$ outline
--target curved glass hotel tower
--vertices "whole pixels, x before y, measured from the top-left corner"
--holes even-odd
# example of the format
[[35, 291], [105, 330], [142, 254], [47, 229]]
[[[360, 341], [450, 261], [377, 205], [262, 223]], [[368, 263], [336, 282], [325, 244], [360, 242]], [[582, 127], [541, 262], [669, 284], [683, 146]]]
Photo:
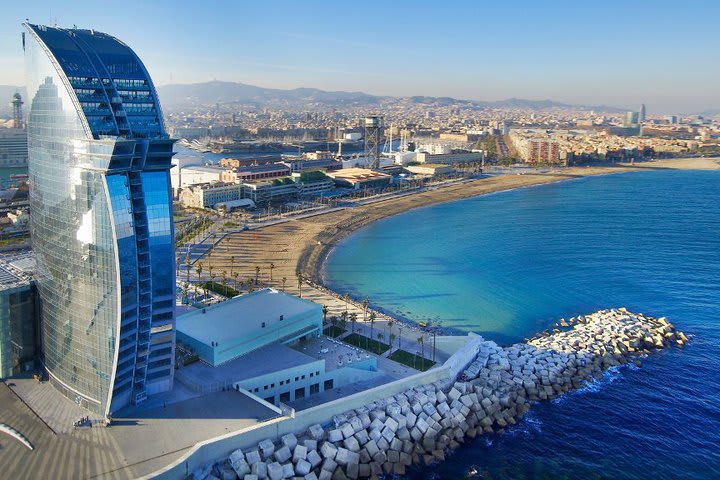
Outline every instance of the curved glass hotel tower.
[[26, 58], [29, 109], [28, 135], [32, 241], [37, 261], [37, 282], [41, 304], [43, 361], [53, 384], [74, 401], [106, 417], [126, 405], [142, 402], [148, 395], [170, 389], [173, 381], [175, 333], [175, 268], [172, 207], [169, 176], [173, 141], [167, 136], [156, 91], [144, 65], [130, 48], [112, 36], [92, 30], [68, 29], [27, 24], [23, 40]]

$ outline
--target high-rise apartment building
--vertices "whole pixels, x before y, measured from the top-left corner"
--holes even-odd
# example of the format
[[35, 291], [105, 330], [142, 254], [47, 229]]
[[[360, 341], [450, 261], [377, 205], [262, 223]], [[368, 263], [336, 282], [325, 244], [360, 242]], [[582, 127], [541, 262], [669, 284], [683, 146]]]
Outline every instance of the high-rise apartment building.
[[156, 91], [144, 65], [130, 48], [112, 36], [92, 30], [71, 29], [25, 24], [27, 32], [23, 37], [27, 69], [27, 114], [32, 241], [37, 263], [36, 280], [41, 306], [42, 361], [53, 384], [68, 397], [98, 414], [109, 415], [128, 404], [142, 402], [148, 395], [170, 389], [173, 381], [175, 338], [175, 283], [173, 221], [169, 173], [173, 141], [167, 135]]
[[560, 146], [558, 142], [538, 139], [532, 139], [528, 141], [528, 162], [535, 164], [557, 164], [560, 160]]

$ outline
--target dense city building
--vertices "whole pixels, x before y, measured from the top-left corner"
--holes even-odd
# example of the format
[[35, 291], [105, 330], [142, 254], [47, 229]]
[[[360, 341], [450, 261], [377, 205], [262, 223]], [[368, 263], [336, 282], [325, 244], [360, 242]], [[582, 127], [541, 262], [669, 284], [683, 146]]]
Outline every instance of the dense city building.
[[38, 318], [36, 294], [31, 275], [34, 264], [32, 254], [25, 252], [10, 255], [5, 254], [0, 261], [0, 378], [5, 378], [32, 370], [35, 366], [35, 361], [39, 343], [37, 337]]
[[112, 36], [92, 30], [72, 29], [26, 24], [27, 33], [23, 38], [27, 67], [29, 164], [32, 242], [37, 263], [36, 282], [41, 302], [43, 363], [52, 383], [76, 403], [96, 413], [107, 416], [129, 404], [142, 402], [148, 395], [170, 389], [173, 382], [175, 337], [175, 283], [173, 221], [169, 176], [173, 142], [167, 135], [154, 85], [142, 62], [128, 46]]

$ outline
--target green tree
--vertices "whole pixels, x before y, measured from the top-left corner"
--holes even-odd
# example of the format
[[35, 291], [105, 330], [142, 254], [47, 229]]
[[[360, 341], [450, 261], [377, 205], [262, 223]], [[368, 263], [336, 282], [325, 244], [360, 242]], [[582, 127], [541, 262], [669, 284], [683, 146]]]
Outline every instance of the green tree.
[[357, 314], [356, 312], [353, 312], [349, 314], [349, 318], [351, 323], [351, 332], [354, 333], [355, 333], [355, 327], [357, 320], [358, 315]]
[[377, 346], [377, 353], [380, 354], [380, 350], [381, 346], [380, 344], [384, 338], [384, 334], [381, 332], [380, 331], [377, 335], [377, 338], [379, 343]]
[[287, 277], [283, 277], [281, 280], [282, 284], [282, 291], [284, 292], [286, 287]]

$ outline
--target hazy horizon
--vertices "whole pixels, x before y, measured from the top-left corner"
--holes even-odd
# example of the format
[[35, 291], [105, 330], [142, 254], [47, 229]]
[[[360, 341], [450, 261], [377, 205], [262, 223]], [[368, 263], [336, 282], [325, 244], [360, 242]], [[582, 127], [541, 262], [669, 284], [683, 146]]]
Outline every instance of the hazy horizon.
[[341, 2], [318, 2], [310, 5], [279, 1], [250, 4], [213, 1], [202, 2], [159, 0], [148, 4], [135, 0], [126, 0], [124, 9], [97, 10], [88, 2], [39, 0], [5, 6], [0, 28], [0, 85], [23, 86], [24, 68], [20, 37], [22, 21], [67, 27], [92, 28], [114, 35], [138, 51], [158, 86], [219, 81], [238, 82], [268, 88], [315, 88], [331, 91], [357, 91], [380, 96], [431, 96], [490, 101], [517, 98], [554, 101], [575, 105], [601, 105], [636, 109], [645, 102], [649, 114], [706, 111], [720, 108], [720, 91], [714, 86], [720, 76], [720, 66], [710, 60], [720, 39], [714, 20], [720, 8], [715, 2], [700, 2], [691, 9], [673, 2], [609, 2], [588, 5], [562, 1], [548, 5], [522, 1], [509, 5], [482, 5], [466, 1], [439, 5], [402, 1], [386, 5], [354, 5]]

